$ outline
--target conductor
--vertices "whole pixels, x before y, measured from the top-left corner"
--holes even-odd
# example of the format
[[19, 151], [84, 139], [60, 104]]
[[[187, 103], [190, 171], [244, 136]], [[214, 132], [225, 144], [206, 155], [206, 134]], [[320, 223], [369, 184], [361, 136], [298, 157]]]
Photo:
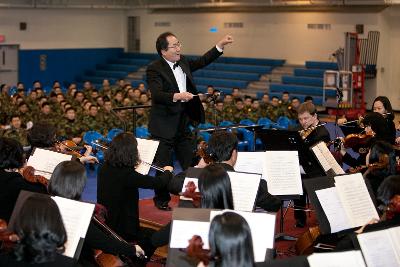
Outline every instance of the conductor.
[[[149, 130], [152, 139], [158, 140], [160, 143], [155, 158], [155, 162], [158, 166], [171, 165], [172, 167], [173, 161], [172, 156], [174, 152], [183, 170], [190, 166], [195, 148], [196, 142], [194, 135], [190, 131], [189, 126], [204, 122], [204, 109], [198, 96], [198, 92], [194, 83], [192, 72], [204, 67], [216, 60], [223, 52], [225, 45], [232, 43], [233, 39], [229, 34], [224, 37], [212, 48], [202, 56], [196, 59], [191, 59], [184, 57], [181, 53], [182, 44], [172, 32], [165, 32], [158, 37], [156, 43], [156, 49], [161, 58], [151, 63], [148, 67], [146, 72], [147, 78], [147, 83], [152, 95], [152, 104], [149, 122]], [[155, 191], [154, 203], [158, 209], [165, 210], [170, 210], [168, 204], [170, 197], [168, 192]]]

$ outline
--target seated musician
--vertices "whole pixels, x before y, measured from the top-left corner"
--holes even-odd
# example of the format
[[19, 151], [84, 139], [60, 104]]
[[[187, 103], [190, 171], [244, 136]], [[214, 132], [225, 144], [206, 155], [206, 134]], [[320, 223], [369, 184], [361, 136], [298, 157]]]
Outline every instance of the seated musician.
[[72, 258], [62, 255], [65, 249], [64, 245], [67, 240], [67, 235], [60, 212], [56, 203], [48, 195], [31, 195], [24, 203], [16, 219], [15, 226], [15, 230], [20, 240], [15, 246], [11, 253], [0, 254], [0, 266], [18, 267], [31, 266], [41, 266], [45, 267], [56, 266], [62, 267], [73, 266], [80, 266]]
[[215, 216], [211, 222], [209, 233], [210, 260], [207, 266], [202, 262], [197, 266], [200, 267], [208, 266], [212, 267], [217, 266], [256, 267], [255, 263], [253, 249], [252, 237], [250, 228], [247, 222], [243, 217], [236, 213], [230, 212], [226, 212], [222, 214]]
[[[103, 252], [115, 255], [122, 255], [128, 257], [133, 260], [140, 254], [144, 253], [140, 246], [127, 243], [128, 242], [123, 242], [106, 234], [101, 227], [92, 220], [89, 225], [86, 235], [85, 240], [79, 262], [87, 266], [93, 261], [93, 249], [99, 249]], [[65, 161], [58, 164], [53, 173], [49, 182], [48, 191], [50, 195], [57, 196], [79, 201], [85, 186], [87, 180], [85, 167], [76, 161]]]
[[15, 205], [16, 201], [21, 190], [43, 193], [47, 193], [46, 187], [41, 184], [29, 182], [19, 173], [19, 169], [24, 165], [23, 149], [21, 144], [16, 140], [8, 138], [0, 138], [0, 210], [0, 218], [7, 221], [9, 220]]
[[[310, 155], [309, 147], [313, 146], [321, 141], [328, 142], [330, 141], [329, 133], [325, 127], [319, 121], [316, 108], [314, 104], [310, 102], [303, 102], [299, 107], [297, 111], [298, 113], [298, 118], [300, 126], [296, 130], [302, 131], [300, 132], [304, 140], [303, 153], [305, 155]], [[306, 203], [306, 194], [303, 194], [300, 199], [294, 200], [295, 209], [294, 214], [296, 221], [295, 227], [304, 227], [306, 223], [306, 214], [304, 210]], [[307, 161], [307, 157], [305, 157], [300, 163], [306, 171], [308, 177], [311, 178], [315, 176], [312, 171], [313, 167], [309, 168], [311, 163]]]
[[[213, 133], [209, 140], [206, 154], [210, 155], [215, 163], [219, 163], [228, 171], [234, 171], [234, 167], [237, 159], [237, 149], [238, 141], [235, 134], [225, 131], [218, 131]], [[267, 184], [265, 180], [260, 180], [260, 183], [256, 199], [256, 206], [268, 211], [278, 211], [280, 208], [280, 200], [268, 193]], [[186, 176], [186, 172], [182, 172], [174, 177], [169, 184], [169, 191], [174, 194], [178, 195], [181, 193], [184, 182]], [[201, 168], [208, 165], [202, 157], [197, 166]]]
[[173, 168], [170, 166], [165, 166], [162, 175], [155, 177], [147, 175], [143, 175], [135, 171], [135, 167], [140, 163], [136, 137], [130, 133], [119, 133], [112, 141], [104, 156], [105, 162], [98, 169], [97, 199], [98, 203], [104, 205], [108, 211], [108, 216], [105, 222], [127, 241], [137, 241], [139, 245], [143, 248], [148, 258], [152, 256], [156, 248], [151, 241], [151, 236], [155, 233], [151, 229], [139, 227], [139, 188], [154, 189], [166, 189], [169, 182], [172, 177], [172, 172]]

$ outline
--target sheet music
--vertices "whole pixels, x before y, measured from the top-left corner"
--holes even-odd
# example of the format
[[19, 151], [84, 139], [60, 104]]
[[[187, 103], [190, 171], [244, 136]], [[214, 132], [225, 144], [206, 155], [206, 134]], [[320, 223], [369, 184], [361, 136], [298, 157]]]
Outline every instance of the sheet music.
[[342, 267], [346, 266], [359, 267], [366, 267], [362, 255], [360, 251], [347, 251], [343, 252], [339, 252], [319, 253], [314, 253], [307, 257], [308, 262], [311, 267], [322, 267], [320, 266], [329, 267]]
[[194, 235], [198, 235], [202, 238], [204, 245], [204, 249], [209, 249], [208, 233], [209, 233], [210, 222], [189, 221], [179, 220], [173, 220], [172, 226], [170, 244], [169, 242], [170, 248], [185, 248], [189, 245], [189, 241]]
[[[391, 236], [390, 229], [386, 229], [386, 230], [370, 232], [357, 235], [357, 238], [359, 243], [366, 262], [369, 267], [377, 267], [396, 266], [400, 266], [400, 261], [398, 257], [400, 248], [398, 246], [397, 248], [393, 246], [394, 243], [392, 239], [396, 237]], [[400, 227], [396, 227], [398, 231]]]
[[302, 195], [303, 193], [300, 171], [298, 151], [265, 151], [265, 159], [263, 163], [263, 177], [265, 177], [268, 185], [268, 190], [270, 194], [275, 195]]
[[240, 172], [255, 173], [262, 174], [263, 172], [263, 161], [265, 153], [266, 152], [238, 152], [237, 160], [234, 167], [235, 171]]
[[51, 197], [57, 204], [59, 208], [64, 224], [67, 234], [67, 241], [65, 244], [65, 250], [64, 255], [73, 258], [76, 250], [78, 246], [80, 239], [85, 237], [94, 209], [95, 205], [90, 203], [81, 202], [60, 197]]
[[236, 172], [228, 172], [231, 184], [234, 206], [235, 210], [245, 211], [249, 211], [249, 212], [253, 211], [258, 190], [261, 177], [261, 174], [246, 173]]
[[318, 144], [312, 147], [312, 150], [315, 154], [317, 158], [320, 162], [324, 170], [325, 171], [329, 171], [327, 170], [332, 169], [336, 175], [342, 174], [346, 174], [342, 168], [337, 162], [335, 158], [333, 156], [324, 142], [319, 142]]
[[[159, 141], [146, 139], [137, 138], [138, 145], [139, 159], [143, 161], [152, 164], [159, 145]], [[136, 167], [136, 171], [141, 174], [146, 175], [149, 173], [150, 168], [149, 164], [141, 163]], [[165, 166], [161, 166], [159, 167], [163, 167]]]
[[56, 152], [49, 150], [39, 148], [35, 148], [33, 155], [30, 156], [27, 165], [32, 166], [35, 170], [35, 174], [41, 175], [49, 179], [55, 168], [59, 163], [65, 161], [69, 161], [72, 159], [72, 155], [65, 154]]
[[324, 189], [315, 191], [319, 201], [328, 220], [330, 225], [331, 233], [335, 233], [347, 229], [352, 228], [350, 223], [344, 210], [344, 208], [340, 201], [337, 191], [338, 190], [334, 187]]
[[265, 261], [265, 255], [268, 248], [271, 249], [274, 247], [275, 229], [275, 222], [276, 216], [274, 214], [245, 212], [228, 210], [221, 211], [210, 211], [210, 223], [214, 217], [228, 211], [230, 212], [234, 212], [242, 216], [246, 220], [249, 225], [251, 231], [255, 262], [261, 262]]
[[361, 173], [339, 176], [335, 176], [335, 186], [337, 190], [340, 200], [348, 217], [352, 227], [362, 226], [368, 222], [373, 218], [379, 219], [379, 216], [373, 203], [370, 195], [368, 191], [364, 180]]

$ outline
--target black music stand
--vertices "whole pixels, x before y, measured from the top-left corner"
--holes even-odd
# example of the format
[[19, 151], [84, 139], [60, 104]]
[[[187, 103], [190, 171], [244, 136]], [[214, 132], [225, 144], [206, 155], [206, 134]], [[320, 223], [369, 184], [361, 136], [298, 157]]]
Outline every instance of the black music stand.
[[[111, 109], [114, 111], [125, 110], [133, 110], [133, 132], [136, 137], [136, 123], [137, 117], [136, 119], [136, 114], [135, 110], [138, 108], [149, 108], [153, 105], [134, 105], [136, 106], [133, 106], [119, 107]], [[125, 130], [124, 128], [125, 133], [127, 131], [126, 122], [118, 116], [118, 117], [122, 122], [123, 120]]]

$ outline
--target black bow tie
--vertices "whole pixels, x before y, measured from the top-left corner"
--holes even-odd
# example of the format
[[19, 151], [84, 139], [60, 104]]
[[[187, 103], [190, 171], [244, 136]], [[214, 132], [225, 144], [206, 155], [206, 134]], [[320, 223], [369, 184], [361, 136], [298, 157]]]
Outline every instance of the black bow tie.
[[174, 62], [173, 69], [174, 70], [179, 66], [179, 62], [178, 60], [175, 64]]

